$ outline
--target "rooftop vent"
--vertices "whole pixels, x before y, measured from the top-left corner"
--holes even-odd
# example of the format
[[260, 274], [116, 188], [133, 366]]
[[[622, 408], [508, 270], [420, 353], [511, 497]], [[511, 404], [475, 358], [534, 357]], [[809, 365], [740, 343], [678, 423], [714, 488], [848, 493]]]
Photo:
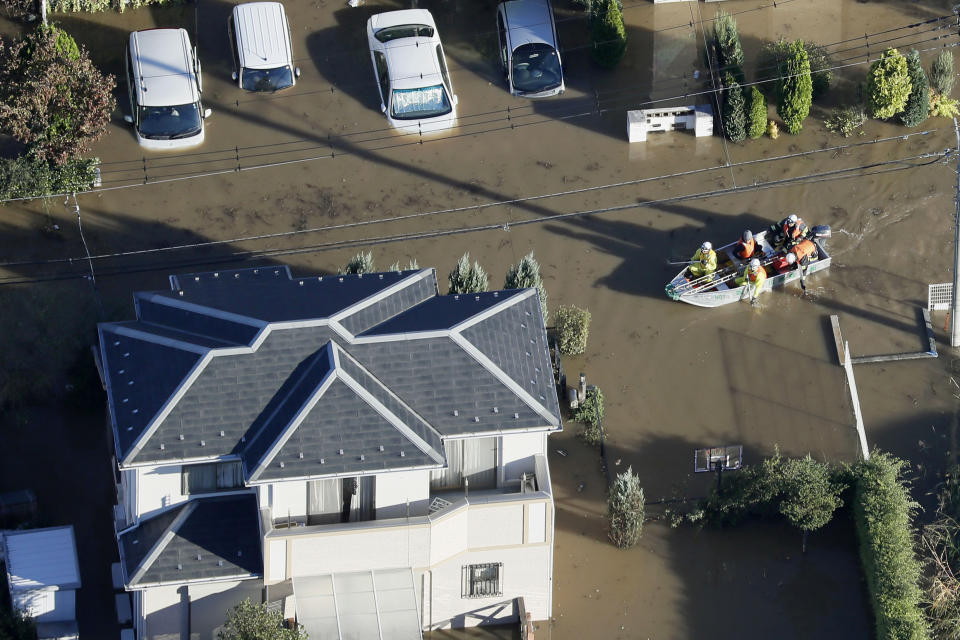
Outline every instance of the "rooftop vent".
[[493, 413], [495, 414], [499, 413], [499, 410], [497, 406], [493, 407]]
[[118, 374], [122, 374], [121, 375], [125, 373], [125, 369], [120, 369], [118, 372]]
[[379, 451], [382, 452], [384, 451], [384, 446], [382, 445], [379, 446]]
[[223, 437], [225, 436], [225, 432], [223, 430], [219, 431], [219, 437]]
[[137, 414], [139, 413], [139, 409], [133, 409], [132, 412], [133, 414]]
[[202, 559], [201, 554], [197, 554], [196, 558], [198, 562], [199, 561]]
[[222, 567], [224, 563], [222, 559], [217, 561], [217, 565], [220, 567]]
[[479, 420], [479, 416], [474, 416], [474, 421], [475, 423], [479, 423], [480, 419]]
[[200, 441], [200, 446], [203, 447], [205, 446], [205, 441], [203, 440]]
[[219, 277], [219, 273], [218, 272], [214, 272], [213, 275], [213, 277], [217, 278]]
[[325, 460], [324, 458], [320, 458], [320, 464], [325, 464]]
[[363, 454], [361, 454], [359, 458], [360, 461], [364, 461], [365, 459], [365, 455]]
[[166, 449], [164, 443], [160, 443], [159, 447], [161, 451]]
[[338, 450], [339, 455], [344, 455], [344, 451], [342, 448]]
[[405, 453], [402, 449], [400, 452], [400, 457], [405, 457]]
[[177, 570], [180, 571], [182, 570], [182, 564], [177, 564]]
[[284, 468], [285, 467], [285, 463], [282, 461], [280, 461], [279, 466], [280, 468]]
[[304, 459], [304, 454], [301, 450], [301, 452], [299, 452], [299, 459]]
[[515, 412], [513, 415], [514, 419], [519, 419], [519, 413]]
[[240, 275], [239, 273], [235, 273], [234, 276], [235, 279], [238, 279]]
[[184, 434], [178, 434], [180, 435], [178, 437], [180, 441], [183, 441], [184, 439]]
[[455, 417], [459, 416], [459, 411], [455, 409], [453, 412], [453, 414]]
[[129, 398], [123, 398], [122, 400], [122, 404], [123, 402], [124, 404], [128, 402], [129, 400]]
[[237, 557], [242, 557], [242, 550], [238, 550], [237, 553]]

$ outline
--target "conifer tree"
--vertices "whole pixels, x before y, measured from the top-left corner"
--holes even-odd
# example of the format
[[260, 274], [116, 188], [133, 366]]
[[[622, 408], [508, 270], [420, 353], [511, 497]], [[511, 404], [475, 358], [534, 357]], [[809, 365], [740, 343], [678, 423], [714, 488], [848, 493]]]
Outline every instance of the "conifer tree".
[[803, 121], [809, 114], [810, 107], [812, 103], [812, 84], [808, 56], [802, 40], [798, 40], [790, 45], [789, 53], [785, 67], [785, 75], [780, 78], [779, 85], [777, 110], [788, 132], [795, 135], [799, 133], [802, 128]]

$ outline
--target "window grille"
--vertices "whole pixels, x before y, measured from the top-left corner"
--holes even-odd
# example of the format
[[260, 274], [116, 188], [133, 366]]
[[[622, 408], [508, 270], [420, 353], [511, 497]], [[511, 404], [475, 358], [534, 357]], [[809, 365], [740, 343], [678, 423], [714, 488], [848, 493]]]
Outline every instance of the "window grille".
[[476, 598], [502, 595], [502, 563], [487, 563], [481, 564], [466, 565], [462, 567], [462, 598]]

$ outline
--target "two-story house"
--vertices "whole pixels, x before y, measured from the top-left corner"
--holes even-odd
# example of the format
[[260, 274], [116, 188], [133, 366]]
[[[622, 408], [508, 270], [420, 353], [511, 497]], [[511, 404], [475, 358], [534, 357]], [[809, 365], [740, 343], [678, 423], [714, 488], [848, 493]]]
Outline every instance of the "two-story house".
[[421, 630], [516, 621], [519, 597], [537, 621], [551, 617], [554, 511], [547, 457], [547, 436], [562, 427], [544, 323], [535, 289], [440, 296], [434, 269], [355, 275], [294, 278], [285, 266], [171, 276], [171, 291], [135, 293], [136, 321], [100, 324], [100, 363], [107, 391], [118, 479], [117, 533], [124, 583], [131, 592], [138, 639], [214, 637], [230, 606], [245, 598], [268, 603], [304, 625], [312, 638], [421, 638]]

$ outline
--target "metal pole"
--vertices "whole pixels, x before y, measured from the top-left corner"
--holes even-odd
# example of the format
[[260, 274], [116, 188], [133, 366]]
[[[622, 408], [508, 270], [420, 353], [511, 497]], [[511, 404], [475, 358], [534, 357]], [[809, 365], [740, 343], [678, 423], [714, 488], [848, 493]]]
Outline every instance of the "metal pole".
[[955, 226], [954, 263], [950, 319], [951, 347], [960, 347], [960, 323], [958, 323], [958, 315], [960, 315], [960, 296], [958, 292], [960, 288], [960, 126], [954, 117], [954, 122], [958, 148], [957, 189], [955, 196]]

